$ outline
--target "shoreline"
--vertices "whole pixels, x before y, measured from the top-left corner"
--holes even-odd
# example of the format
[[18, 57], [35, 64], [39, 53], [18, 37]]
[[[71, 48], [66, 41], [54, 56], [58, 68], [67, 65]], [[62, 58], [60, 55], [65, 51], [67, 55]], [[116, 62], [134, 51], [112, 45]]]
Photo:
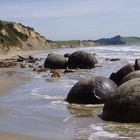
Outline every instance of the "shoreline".
[[12, 90], [13, 90], [18, 87], [25, 83], [23, 79], [23, 81], [16, 78], [15, 78], [13, 83], [13, 79], [11, 77], [5, 76], [1, 76], [0, 81], [0, 85], [1, 89], [0, 92], [0, 97], [6, 95], [7, 94]]
[[52, 49], [48, 49], [46, 50], [36, 50], [22, 51], [18, 51], [6, 52], [2, 53], [1, 51], [0, 56], [0, 60], [8, 59], [12, 59], [14, 57], [18, 55], [24, 56], [25, 57], [31, 55], [36, 55], [47, 52], [51, 50], [54, 50]]
[[[6, 95], [10, 94], [10, 92], [23, 85], [30, 81], [32, 79], [28, 79], [28, 77], [27, 76], [23, 77], [23, 75], [28, 75], [28, 74], [21, 72], [21, 73], [17, 71], [16, 72], [16, 68], [0, 68], [0, 89], [1, 87], [0, 93], [0, 97], [6, 96]], [[10, 132], [6, 132], [2, 130], [0, 130], [0, 139], [9, 140], [43, 140], [40, 138], [34, 137], [26, 135], [15, 134]], [[49, 50], [38, 50], [40, 51], [35, 51], [13, 52], [9, 52], [4, 54], [0, 53], [0, 60], [3, 61], [5, 59], [12, 59], [12, 57], [19, 55], [25, 56], [34, 55], [40, 54]], [[0, 117], [8, 116], [10, 112], [11, 111], [7, 108], [1, 107], [0, 105]]]

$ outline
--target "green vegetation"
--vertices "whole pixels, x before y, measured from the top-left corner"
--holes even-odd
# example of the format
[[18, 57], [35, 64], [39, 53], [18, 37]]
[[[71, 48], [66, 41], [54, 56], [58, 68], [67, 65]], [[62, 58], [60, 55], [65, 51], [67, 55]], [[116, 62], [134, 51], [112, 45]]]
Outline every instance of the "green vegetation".
[[20, 32], [19, 32], [14, 28], [12, 23], [0, 21], [0, 31], [3, 29], [4, 31], [5, 29], [6, 34], [3, 34], [0, 32], [0, 43], [5, 47], [8, 49], [9, 49], [9, 47], [13, 46], [17, 46], [21, 48], [22, 48], [22, 42], [21, 44], [20, 40], [25, 41], [29, 38], [28, 37], [27, 35]]
[[69, 40], [67, 41], [53, 41], [59, 46], [64, 46], [62, 45], [66, 46], [68, 45], [71, 46], [79, 46], [80, 44], [80, 40]]
[[121, 39], [124, 43], [125, 42], [126, 45], [140, 45], [140, 38], [136, 37], [121, 37]]
[[140, 38], [136, 37], [122, 37], [119, 35], [111, 38], [104, 38], [97, 40], [95, 40], [95, 43], [98, 45], [140, 45]]

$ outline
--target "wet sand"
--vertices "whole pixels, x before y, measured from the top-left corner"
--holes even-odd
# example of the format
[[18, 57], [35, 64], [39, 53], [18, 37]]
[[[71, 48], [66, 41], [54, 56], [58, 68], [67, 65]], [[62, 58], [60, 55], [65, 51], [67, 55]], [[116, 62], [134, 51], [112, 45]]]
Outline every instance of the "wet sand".
[[3, 140], [42, 140], [38, 138], [34, 138], [29, 136], [18, 135], [5, 132], [0, 132], [0, 139]]
[[[21, 79], [14, 79], [14, 81], [11, 77], [7, 76], [1, 76], [0, 79], [0, 96], [4, 96], [10, 92], [12, 90], [13, 90], [19, 86], [25, 83], [25, 81]], [[19, 135], [6, 132], [4, 132], [0, 131], [0, 139], [7, 140], [42, 140], [38, 138], [35, 138], [28, 136]], [[10, 110], [9, 110], [5, 108], [1, 108], [0, 106], [0, 116], [3, 116], [8, 115], [8, 114]], [[2, 71], [6, 72], [6, 69], [2, 69], [4, 70], [0, 70], [0, 72]]]
[[[21, 85], [25, 83], [24, 77], [23, 79], [21, 78], [14, 78], [3, 73], [5, 73], [9, 71], [9, 69], [1, 68], [0, 70], [1, 74], [0, 79], [0, 96], [4, 96], [10, 93], [10, 91], [14, 90], [16, 88]], [[4, 132], [0, 130], [0, 139], [7, 140], [39, 140], [39, 138], [35, 138], [28, 136], [21, 135], [9, 133], [10, 132]], [[27, 56], [39, 53], [39, 52], [41, 53], [42, 51], [31, 51], [27, 52], [15, 52], [8, 54], [10, 53], [0, 54], [0, 58], [1, 60], [14, 57], [14, 56], [19, 55], [23, 56]], [[9, 113], [11, 111], [6, 108], [4, 108], [0, 107], [0, 116], [7, 116]], [[14, 67], [13, 70], [14, 72]]]
[[8, 58], [12, 58], [18, 55], [25, 56], [25, 57], [30, 55], [34, 55], [44, 53], [50, 51], [48, 50], [35, 50], [31, 51], [16, 51], [10, 52], [0, 53], [0, 60], [7, 59]]
[[4, 96], [5, 95], [12, 90], [17, 87], [24, 83], [25, 82], [17, 79], [12, 80], [14, 79], [10, 78], [7, 77], [9, 76], [2, 76], [4, 77], [0, 77], [0, 96]]

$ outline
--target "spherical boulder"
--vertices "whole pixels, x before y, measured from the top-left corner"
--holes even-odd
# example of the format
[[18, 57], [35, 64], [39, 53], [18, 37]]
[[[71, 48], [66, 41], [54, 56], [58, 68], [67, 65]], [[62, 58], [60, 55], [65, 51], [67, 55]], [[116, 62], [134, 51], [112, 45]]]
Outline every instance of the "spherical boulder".
[[61, 55], [52, 53], [50, 54], [49, 54], [45, 61], [44, 66], [45, 68], [56, 69], [65, 69], [66, 68], [67, 60], [63, 55]]
[[112, 93], [116, 90], [117, 86], [113, 81], [107, 78], [103, 77], [92, 77], [88, 78], [82, 79], [74, 85], [70, 91], [67, 96], [66, 101], [70, 103], [83, 104], [98, 104], [103, 103], [105, 102], [107, 98], [109, 98]]
[[120, 83], [123, 78], [124, 77], [128, 74], [134, 71], [134, 66], [132, 64], [128, 64], [126, 65], [119, 70], [115, 73], [113, 73], [110, 75], [110, 79], [114, 81], [117, 85], [120, 85]]
[[102, 118], [105, 120], [109, 121], [126, 122], [140, 122], [140, 78], [135, 78], [137, 79], [133, 79], [126, 82], [120, 86], [119, 86], [115, 92], [106, 102], [103, 109]]
[[69, 56], [68, 62], [68, 66], [70, 69], [81, 68], [82, 69], [93, 68], [97, 62], [97, 58], [96, 60], [95, 55], [93, 55], [84, 51], [77, 51], [73, 53]]
[[136, 70], [138, 71], [134, 71], [125, 76], [121, 81], [120, 84], [122, 84], [132, 79], [139, 78], [140, 78], [140, 70]]

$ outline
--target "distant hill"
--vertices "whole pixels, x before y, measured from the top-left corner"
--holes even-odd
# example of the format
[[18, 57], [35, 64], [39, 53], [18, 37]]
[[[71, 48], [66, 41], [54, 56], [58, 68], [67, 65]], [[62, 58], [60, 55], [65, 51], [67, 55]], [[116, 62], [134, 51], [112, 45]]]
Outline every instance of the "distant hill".
[[46, 49], [51, 48], [53, 46], [53, 42], [49, 40], [47, 40], [32, 28], [27, 26], [21, 25], [23, 24], [19, 24], [12, 22], [0, 21], [0, 51], [8, 51], [25, 50], [31, 50]]
[[109, 38], [103, 38], [96, 40], [85, 40], [79, 41], [81, 40], [76, 40], [60, 41], [55, 41], [58, 46], [61, 47], [77, 47], [81, 46], [79, 47], [90, 46], [96, 46], [111, 45], [140, 45], [140, 38], [136, 37], [123, 37], [119, 35]]
[[124, 43], [125, 42], [126, 45], [140, 45], [140, 38], [138, 37], [121, 37], [121, 39]]
[[95, 45], [140, 45], [140, 38], [136, 37], [122, 37], [119, 35], [111, 38], [104, 38], [93, 41], [97, 44]]
[[93, 41], [97, 44], [95, 45], [122, 45], [126, 44], [122, 39], [122, 37], [118, 35], [119, 36], [117, 36], [110, 38], [104, 38]]
[[54, 41], [57, 45], [58, 47], [65, 48], [81, 47], [87, 47], [85, 46], [89, 47], [92, 46], [90, 47], [95, 46], [96, 46], [96, 43], [94, 41], [86, 40], [81, 40], [83, 41], [79, 40], [66, 40], [64, 41]]

